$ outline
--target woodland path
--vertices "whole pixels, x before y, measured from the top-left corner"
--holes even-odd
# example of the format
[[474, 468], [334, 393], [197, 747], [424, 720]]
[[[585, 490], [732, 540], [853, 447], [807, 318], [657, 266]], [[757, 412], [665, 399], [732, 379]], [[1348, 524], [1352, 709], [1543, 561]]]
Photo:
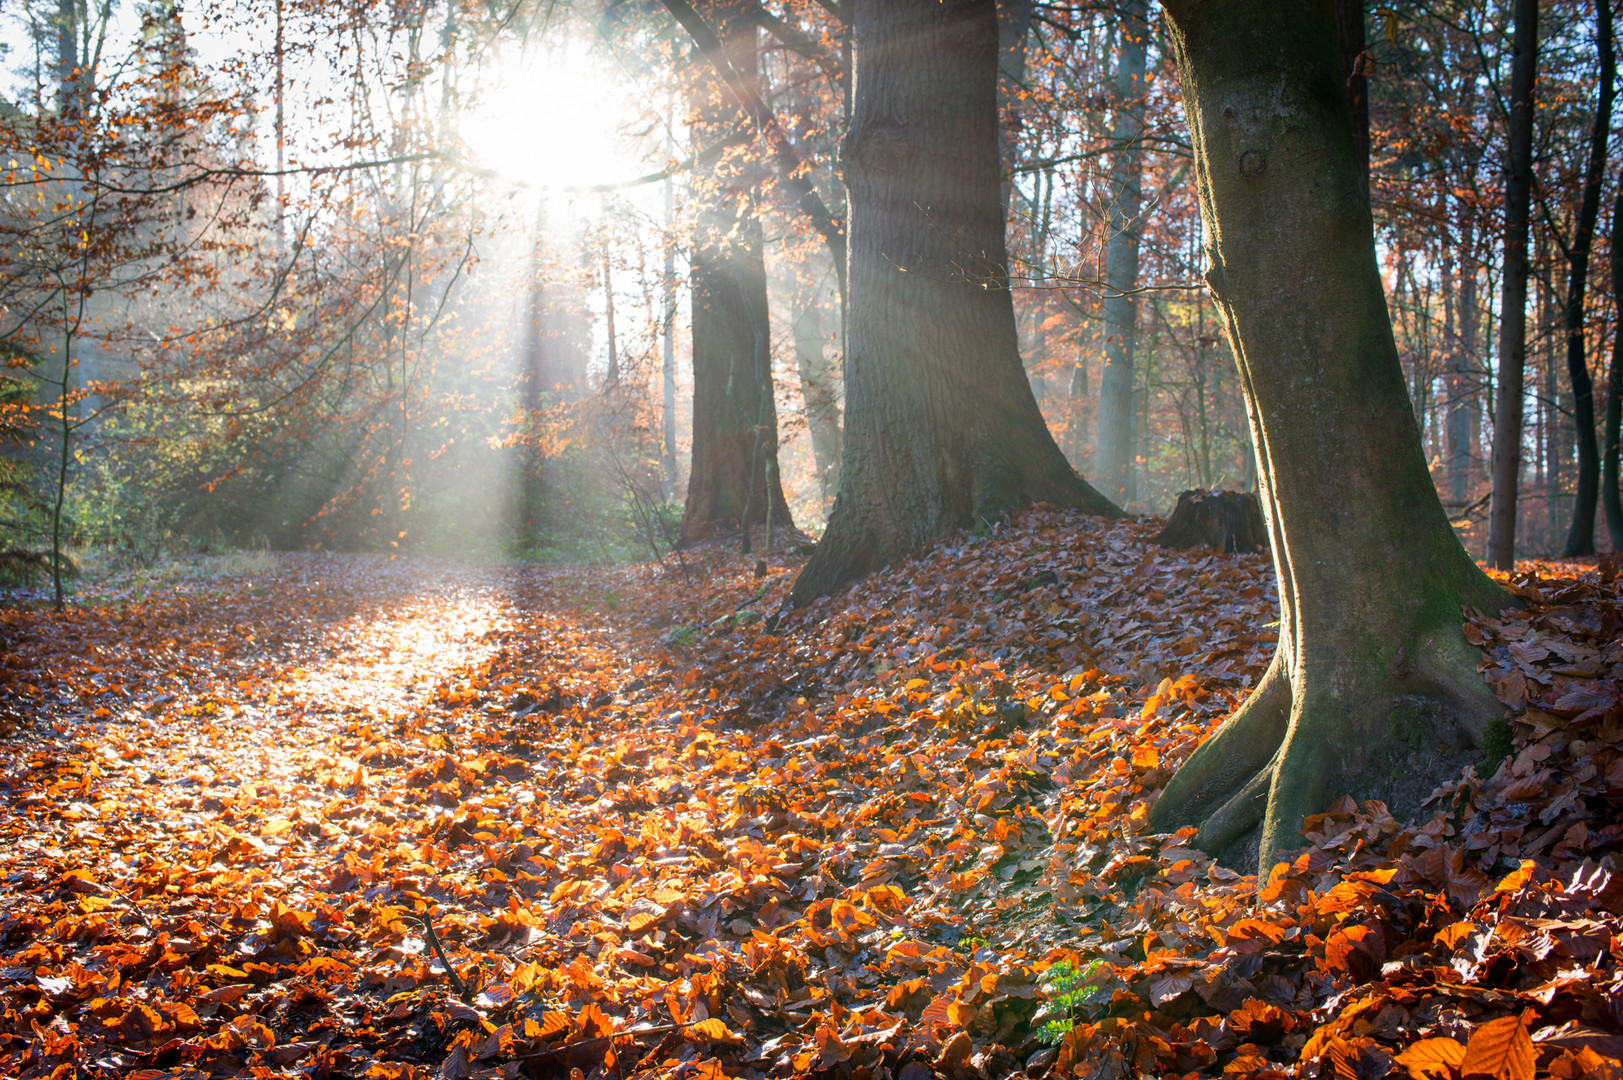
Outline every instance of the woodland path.
[[[1529, 614], [1473, 624], [1489, 679], [1518, 710], [1516, 749], [1491, 780], [1453, 784], [1425, 829], [1406, 829], [1376, 804], [1345, 804], [1310, 824], [1305, 855], [1259, 884], [1144, 826], [1146, 800], [1267, 663], [1273, 618], [1266, 557], [1169, 552], [1146, 543], [1156, 526], [1038, 510], [987, 539], [965, 535], [766, 630], [795, 570], [711, 548], [661, 565], [594, 570], [482, 567], [427, 560], [295, 555], [251, 576], [122, 584], [64, 617], [25, 607], [0, 616], [0, 1075], [186, 1076], [561, 1077], [843, 1075], [859, 1067], [911, 1080], [1145, 1070], [1213, 1075], [1305, 1075], [1338, 1059], [1373, 1075], [1400, 1054], [1480, 1055], [1507, 1046], [1550, 1075], [1592, 1075], [1623, 1047], [1620, 957], [1623, 776], [1619, 581], [1581, 568], [1536, 568], [1512, 584], [1530, 598]], [[459, 975], [448, 977], [414, 913], [430, 917]], [[1550, 945], [1524, 958], [1529, 919]]]

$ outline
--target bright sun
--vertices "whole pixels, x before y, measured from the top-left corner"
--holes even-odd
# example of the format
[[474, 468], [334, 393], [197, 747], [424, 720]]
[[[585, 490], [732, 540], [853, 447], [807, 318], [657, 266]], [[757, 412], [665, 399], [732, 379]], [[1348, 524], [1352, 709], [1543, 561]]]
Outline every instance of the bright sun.
[[627, 119], [625, 85], [582, 51], [570, 50], [537, 55], [515, 52], [502, 56], [481, 103], [463, 118], [462, 134], [477, 164], [515, 183], [564, 189], [616, 183], [633, 178], [641, 167], [621, 130]]

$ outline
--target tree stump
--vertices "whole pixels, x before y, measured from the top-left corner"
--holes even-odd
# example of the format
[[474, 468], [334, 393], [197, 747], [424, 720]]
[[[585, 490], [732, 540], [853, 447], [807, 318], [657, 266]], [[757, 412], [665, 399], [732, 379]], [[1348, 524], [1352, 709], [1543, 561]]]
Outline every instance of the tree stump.
[[1202, 544], [1219, 551], [1250, 553], [1266, 546], [1266, 526], [1255, 496], [1246, 492], [1213, 492], [1197, 489], [1180, 492], [1176, 507], [1155, 542], [1162, 546], [1184, 549]]

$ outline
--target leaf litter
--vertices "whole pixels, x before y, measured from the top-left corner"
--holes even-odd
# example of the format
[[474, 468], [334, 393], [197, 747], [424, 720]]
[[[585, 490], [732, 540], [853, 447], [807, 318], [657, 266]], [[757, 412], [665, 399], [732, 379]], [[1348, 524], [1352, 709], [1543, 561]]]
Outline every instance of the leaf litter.
[[1380, 803], [1343, 801], [1307, 823], [1302, 851], [1258, 877], [1213, 864], [1180, 834], [1147, 833], [1146, 808], [1180, 761], [1244, 698], [1275, 646], [1275, 600], [1267, 558], [1158, 549], [1149, 520], [1111, 524], [1037, 508], [983, 536], [961, 535], [802, 612], [785, 608], [794, 559], [747, 560], [718, 547], [685, 553], [682, 562], [610, 569], [518, 568], [331, 556], [280, 556], [271, 573], [129, 590], [62, 616], [27, 607], [0, 612], [0, 876], [0, 1075], [182, 1077], [823, 1077], [919, 1080], [1012, 1076], [1503, 1077], [1623, 1076], [1623, 934], [1620, 586], [1615, 565], [1529, 564], [1506, 582], [1528, 606], [1467, 625], [1485, 676], [1512, 711], [1500, 758], [1439, 787], [1427, 821], [1400, 823]]

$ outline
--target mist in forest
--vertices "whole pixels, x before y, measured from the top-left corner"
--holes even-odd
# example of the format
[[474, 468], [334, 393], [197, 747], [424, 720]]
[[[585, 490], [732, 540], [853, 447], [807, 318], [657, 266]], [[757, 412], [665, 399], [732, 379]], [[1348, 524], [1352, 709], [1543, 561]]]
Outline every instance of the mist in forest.
[[[656, 558], [675, 547], [767, 529], [797, 545], [818, 537], [862, 457], [844, 431], [847, 411], [895, 396], [847, 366], [856, 304], [845, 255], [853, 209], [853, 24], [819, 3], [323, 3], [310, 0], [47, 4], [37, 0], [3, 9], [4, 274], [0, 276], [5, 547], [37, 566], [81, 549], [156, 555], [212, 545], [599, 561]], [[972, 400], [1026, 396], [1067, 468], [1129, 512], [1168, 513], [1181, 490], [1256, 488], [1254, 441], [1222, 314], [1211, 295], [1183, 103], [1160, 10], [1130, 3], [1119, 11], [1009, 3], [999, 6], [995, 157], [1003, 219], [993, 240], [973, 239], [925, 198], [910, 200], [948, 249], [939, 272], [887, 253], [897, 269], [1009, 296], [1018, 379], [958, 371]], [[1464, 542], [1483, 544], [1499, 365], [1498, 163], [1509, 133], [1496, 88], [1506, 85], [1507, 13], [1488, 3], [1443, 24], [1402, 8], [1363, 11], [1346, 84], [1360, 114], [1381, 271], [1410, 397], [1434, 480]], [[1613, 326], [1608, 227], [1583, 205], [1614, 206], [1616, 140], [1589, 166], [1600, 60], [1590, 8], [1552, 4], [1539, 46], [1538, 180], [1554, 201], [1532, 222], [1519, 537], [1527, 552], [1561, 548], [1598, 475], [1593, 432], [1618, 394], [1604, 366]], [[1571, 320], [1575, 239], [1585, 219], [1590, 317]], [[951, 322], [921, 309], [917, 343]]]

